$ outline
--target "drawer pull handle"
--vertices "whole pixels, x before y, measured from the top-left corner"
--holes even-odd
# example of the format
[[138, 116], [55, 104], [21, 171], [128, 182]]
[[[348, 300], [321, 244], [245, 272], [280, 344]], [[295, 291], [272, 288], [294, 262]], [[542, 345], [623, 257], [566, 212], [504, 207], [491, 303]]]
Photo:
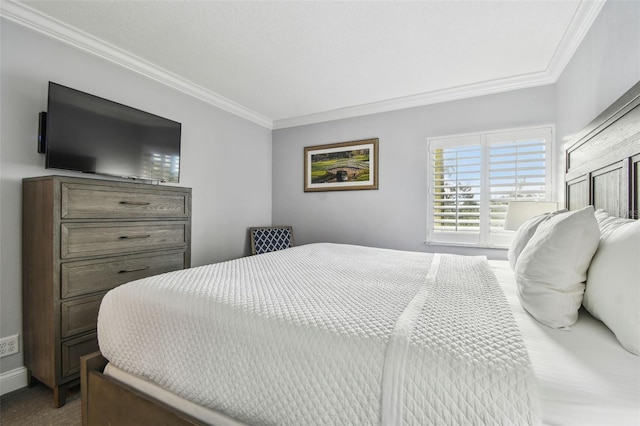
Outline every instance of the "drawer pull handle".
[[130, 235], [120, 236], [119, 239], [139, 239], [148, 238], [152, 235], [148, 234], [144, 234], [146, 235]]
[[122, 270], [118, 271], [119, 274], [136, 272], [145, 270], [149, 269], [149, 266], [145, 266], [145, 267], [130, 269]]
[[124, 205], [128, 205], [143, 206], [149, 205], [152, 203], [148, 202], [129, 201], [120, 201], [120, 204]]

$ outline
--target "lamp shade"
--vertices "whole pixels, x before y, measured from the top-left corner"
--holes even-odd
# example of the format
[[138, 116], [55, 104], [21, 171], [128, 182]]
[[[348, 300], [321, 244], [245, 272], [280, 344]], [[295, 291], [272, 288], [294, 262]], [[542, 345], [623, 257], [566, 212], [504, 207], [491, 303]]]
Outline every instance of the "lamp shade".
[[546, 213], [556, 211], [558, 207], [558, 203], [554, 202], [528, 201], [514, 201], [509, 203], [504, 226], [504, 230], [516, 230], [528, 219], [535, 216]]

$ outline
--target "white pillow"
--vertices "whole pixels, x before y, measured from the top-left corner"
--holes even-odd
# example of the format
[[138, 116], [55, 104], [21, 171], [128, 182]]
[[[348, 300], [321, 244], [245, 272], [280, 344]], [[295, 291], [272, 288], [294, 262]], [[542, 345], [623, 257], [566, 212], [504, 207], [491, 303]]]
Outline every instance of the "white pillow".
[[583, 303], [586, 309], [595, 317], [599, 319], [611, 329], [624, 348], [636, 355], [640, 355], [640, 221], [612, 217], [606, 214], [597, 216], [602, 233], [599, 246], [589, 269]]
[[593, 206], [589, 206], [580, 210], [557, 214], [539, 224], [534, 234], [517, 259], [515, 273], [519, 296], [522, 306], [541, 323], [553, 328], [561, 328], [570, 326], [577, 320], [578, 312], [582, 302], [587, 270], [598, 245], [600, 232], [594, 214]]
[[555, 212], [538, 215], [528, 219], [519, 227], [515, 234], [508, 251], [507, 257], [512, 269], [515, 270], [517, 259], [528, 242], [534, 234], [539, 224], [546, 220], [550, 217], [557, 214], [566, 212], [568, 210], [564, 209]]
[[600, 231], [600, 242], [606, 240], [611, 234], [614, 231], [620, 226], [627, 223], [636, 222], [632, 219], [622, 218], [610, 215], [609, 213], [602, 209], [598, 209], [595, 211], [595, 215]]

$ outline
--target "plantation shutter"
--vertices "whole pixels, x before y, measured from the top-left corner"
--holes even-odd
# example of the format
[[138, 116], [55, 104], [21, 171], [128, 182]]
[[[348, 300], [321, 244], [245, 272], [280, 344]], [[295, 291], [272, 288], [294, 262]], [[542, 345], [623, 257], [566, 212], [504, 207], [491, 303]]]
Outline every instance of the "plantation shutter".
[[482, 194], [481, 189], [482, 151], [481, 140], [478, 136], [454, 140], [433, 142], [430, 149], [432, 169], [431, 199], [432, 206], [431, 237], [436, 241], [448, 241], [469, 244], [478, 244], [480, 240]]
[[508, 205], [510, 201], [523, 200], [551, 201], [551, 165], [549, 160], [552, 132], [550, 127], [539, 128], [442, 138], [429, 140], [430, 166], [429, 180], [430, 196], [430, 206], [428, 213], [427, 240], [431, 242], [478, 245], [496, 247], [504, 247], [510, 244], [513, 232], [503, 230]]

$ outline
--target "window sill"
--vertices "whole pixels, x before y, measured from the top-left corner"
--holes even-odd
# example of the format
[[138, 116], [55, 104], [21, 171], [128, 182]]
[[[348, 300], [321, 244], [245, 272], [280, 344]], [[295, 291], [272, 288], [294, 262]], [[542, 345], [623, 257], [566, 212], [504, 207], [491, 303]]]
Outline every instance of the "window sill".
[[469, 243], [455, 242], [443, 242], [425, 241], [424, 244], [428, 246], [442, 246], [461, 247], [481, 249], [504, 250], [508, 250], [509, 246], [487, 245], [473, 244]]

